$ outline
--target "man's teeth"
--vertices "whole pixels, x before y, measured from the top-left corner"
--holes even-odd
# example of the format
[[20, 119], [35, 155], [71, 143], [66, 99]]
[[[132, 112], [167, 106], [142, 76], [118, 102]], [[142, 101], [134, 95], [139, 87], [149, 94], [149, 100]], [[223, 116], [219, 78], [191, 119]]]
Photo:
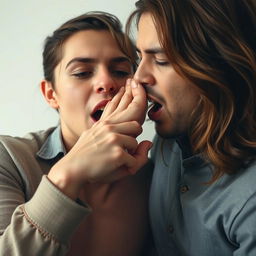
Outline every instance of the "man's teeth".
[[150, 108], [154, 105], [159, 104], [159, 103], [151, 99], [148, 99], [148, 104], [149, 102], [148, 108]]
[[149, 101], [148, 109], [150, 109], [155, 103], [151, 101], [150, 103]]
[[153, 112], [157, 112], [162, 106], [161, 104], [155, 101], [151, 100], [149, 103], [148, 110]]

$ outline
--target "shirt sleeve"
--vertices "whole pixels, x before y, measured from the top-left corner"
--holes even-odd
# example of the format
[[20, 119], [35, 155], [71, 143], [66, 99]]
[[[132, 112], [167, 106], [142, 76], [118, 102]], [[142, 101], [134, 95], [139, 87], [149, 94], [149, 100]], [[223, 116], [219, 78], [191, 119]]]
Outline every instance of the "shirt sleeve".
[[19, 173], [15, 169], [15, 165], [8, 156], [8, 154], [1, 154], [0, 169], [0, 256], [9, 255], [14, 255], [19, 256], [24, 255], [28, 256], [53, 255], [63, 256], [67, 253], [69, 240], [73, 233], [80, 223], [91, 211], [89, 207], [77, 203], [66, 196], [60, 191], [48, 180], [44, 175], [33, 197], [26, 203], [23, 183]]
[[255, 256], [256, 254], [256, 191], [246, 202], [241, 209], [234, 220], [234, 221], [231, 227], [230, 232], [232, 241], [234, 241], [238, 247], [239, 248], [235, 250], [233, 254], [235, 256]]

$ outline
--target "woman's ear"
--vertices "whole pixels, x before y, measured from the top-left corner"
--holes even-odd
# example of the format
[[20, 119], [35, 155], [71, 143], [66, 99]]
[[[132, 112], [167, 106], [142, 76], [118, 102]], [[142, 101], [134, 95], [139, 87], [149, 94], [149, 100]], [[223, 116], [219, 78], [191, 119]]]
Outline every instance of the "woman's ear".
[[52, 108], [57, 109], [59, 108], [57, 96], [52, 84], [53, 83], [46, 80], [42, 80], [40, 84], [40, 88], [42, 93], [44, 97], [48, 103]]

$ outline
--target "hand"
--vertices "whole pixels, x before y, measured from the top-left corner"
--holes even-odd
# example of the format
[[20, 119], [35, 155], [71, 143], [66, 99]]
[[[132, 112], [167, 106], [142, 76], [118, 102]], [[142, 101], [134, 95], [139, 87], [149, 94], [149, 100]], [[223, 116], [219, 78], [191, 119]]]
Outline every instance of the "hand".
[[136, 173], [147, 161], [147, 155], [152, 143], [148, 141], [144, 141], [138, 144], [136, 138], [142, 131], [141, 124], [144, 122], [146, 109], [146, 97], [144, 89], [140, 86], [136, 88], [131, 88], [129, 80], [125, 92], [122, 88], [105, 109], [101, 119], [88, 130], [84, 131], [75, 145], [64, 157], [53, 166], [47, 177], [61, 190], [68, 196], [73, 199], [77, 198], [84, 184], [90, 182], [105, 182], [110, 183], [129, 175]]
[[[135, 138], [142, 130], [140, 125], [134, 121], [115, 124], [110, 124], [106, 121], [98, 121], [91, 129], [84, 131], [75, 145], [67, 154], [52, 167], [47, 177], [61, 190], [67, 195], [74, 199], [78, 196], [83, 185], [88, 182], [112, 182], [131, 174], [143, 160], [141, 156], [143, 150], [148, 152], [147, 145], [141, 146], [137, 150], [138, 144]], [[136, 160], [139, 156], [139, 161]]]
[[122, 87], [119, 91], [111, 101], [107, 105], [101, 117], [101, 120], [107, 120], [111, 123], [117, 123], [131, 121], [133, 120], [138, 122], [142, 125], [145, 119], [147, 107], [147, 102], [146, 93], [144, 89], [140, 84], [136, 84], [135, 80], [128, 79], [126, 84], [125, 91]]
[[[147, 102], [146, 93], [144, 89], [140, 84], [136, 84], [135, 80], [128, 79], [126, 84], [125, 91], [122, 87], [112, 100], [113, 101], [109, 102], [105, 108], [100, 120], [103, 120], [113, 124], [121, 122], [128, 122], [133, 120], [137, 122], [142, 125], [145, 119], [147, 107]], [[134, 153], [130, 152], [132, 156], [136, 159], [136, 164], [127, 171], [135, 173], [147, 162], [148, 158], [148, 152], [152, 145], [151, 141], [142, 141], [137, 147], [136, 151]]]

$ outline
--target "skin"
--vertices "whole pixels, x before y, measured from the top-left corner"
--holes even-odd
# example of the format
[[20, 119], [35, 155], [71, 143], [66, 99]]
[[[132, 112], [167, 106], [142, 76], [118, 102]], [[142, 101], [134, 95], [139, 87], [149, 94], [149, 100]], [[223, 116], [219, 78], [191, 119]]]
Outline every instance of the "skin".
[[155, 127], [158, 134], [163, 137], [175, 137], [186, 132], [191, 121], [191, 113], [197, 104], [199, 97], [195, 87], [190, 84], [181, 77], [174, 69], [171, 63], [168, 59], [160, 43], [157, 31], [159, 31], [155, 26], [152, 16], [148, 13], [144, 13], [140, 18], [138, 26], [138, 32], [137, 45], [138, 53], [141, 59], [139, 66], [135, 74], [134, 78], [136, 82], [144, 86], [147, 93], [148, 98], [161, 104], [162, 108], [150, 118], [155, 122]]
[[99, 31], [88, 30], [81, 31], [68, 38], [63, 47], [63, 57], [55, 69], [54, 74], [55, 79], [54, 92], [51, 88], [52, 86], [50, 83], [49, 88], [51, 94], [51, 104], [53, 108], [58, 109], [60, 117], [62, 132], [65, 144], [68, 149], [72, 148], [84, 130], [90, 129], [95, 122], [91, 117], [91, 113], [96, 105], [103, 100], [108, 100], [113, 98], [113, 97], [125, 83], [128, 77], [130, 77], [132, 72], [130, 63], [125, 55], [119, 49], [116, 43], [108, 31]]
[[[63, 192], [73, 199], [77, 198], [84, 184], [90, 182], [111, 182], [133, 173], [147, 161], [146, 153], [151, 145], [149, 142], [142, 142], [139, 147], [135, 137], [142, 132], [141, 124], [145, 114], [145, 93], [136, 94], [128, 85], [128, 91], [120, 90], [115, 104], [110, 102], [109, 109], [99, 122], [92, 121], [91, 113], [98, 103], [112, 98], [125, 83], [126, 79], [131, 75], [131, 65], [127, 60], [108, 31], [99, 31], [87, 30], [76, 33], [66, 40], [63, 47], [63, 58], [55, 69], [55, 84], [44, 80], [41, 84], [41, 90], [50, 106], [59, 111], [62, 135], [68, 154], [52, 167], [48, 175], [49, 179]], [[137, 100], [141, 102], [135, 106], [134, 111], [130, 111]], [[133, 101], [134, 103], [128, 109], [127, 106]], [[137, 112], [137, 118], [132, 112]], [[118, 105], [122, 97], [122, 104]], [[136, 89], [142, 91], [142, 87]], [[113, 111], [118, 107], [117, 111]], [[129, 154], [127, 150], [133, 154]]]
[[[48, 175], [48, 179], [67, 196], [74, 200], [78, 198], [90, 205], [93, 211], [80, 225], [73, 237], [70, 250], [68, 255], [84, 255], [85, 251], [89, 256], [103, 255], [130, 255], [136, 255], [140, 252], [148, 232], [147, 200], [150, 181], [150, 172], [146, 168], [137, 174], [137, 172], [148, 160], [148, 151], [151, 146], [151, 142], [145, 141], [138, 143], [136, 138], [142, 131], [141, 126], [144, 120], [146, 111], [146, 95], [142, 85], [131, 87], [131, 80], [126, 81], [131, 75], [131, 66], [108, 31], [100, 31], [86, 30], [75, 33], [63, 44], [63, 56], [60, 62], [54, 70], [55, 78], [54, 86], [51, 82], [45, 80], [41, 81], [41, 90], [46, 100], [50, 106], [58, 110], [63, 140], [68, 153], [52, 167]], [[91, 114], [97, 104], [105, 100], [111, 100], [106, 106], [104, 112], [99, 121], [92, 120]], [[126, 82], [126, 89], [123, 88]]]

